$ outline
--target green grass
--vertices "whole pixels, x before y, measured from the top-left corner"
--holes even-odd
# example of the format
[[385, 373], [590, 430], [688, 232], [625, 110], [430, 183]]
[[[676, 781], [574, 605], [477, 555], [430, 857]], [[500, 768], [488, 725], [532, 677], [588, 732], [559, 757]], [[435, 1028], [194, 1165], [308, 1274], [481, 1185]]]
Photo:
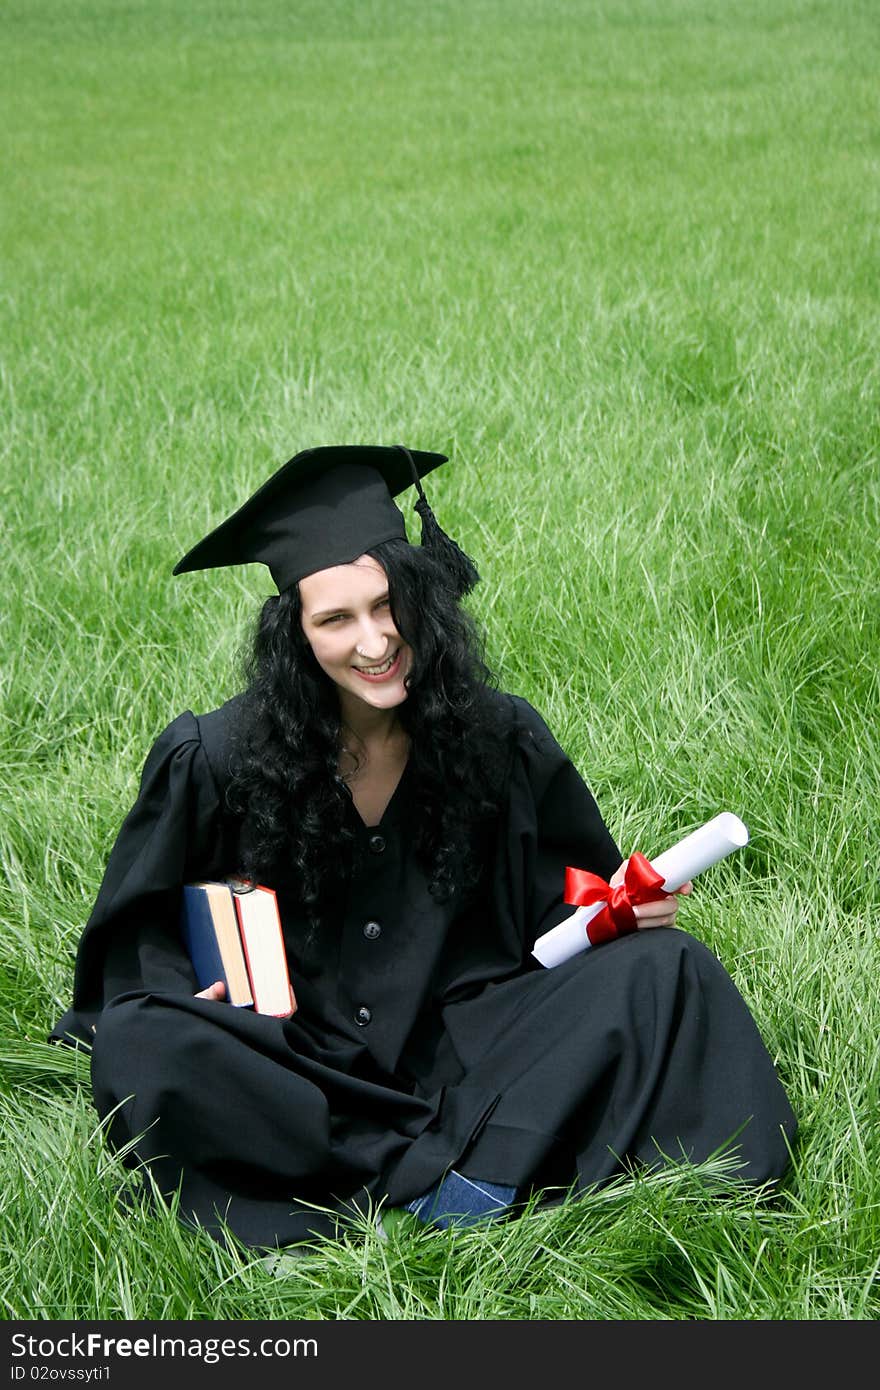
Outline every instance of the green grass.
[[[876, 1319], [880, 1226], [877, 884], [880, 449], [876, 80], [880, 39], [870, 0], [620, 0], [619, 4], [469, 0], [214, 4], [204, 0], [8, 0], [0, 16], [4, 37], [0, 333], [2, 606], [0, 897], [0, 1305], [6, 1318]], [[754, 1012], [802, 1124], [792, 1175], [774, 1198], [737, 1196], [716, 1173], [675, 1171], [475, 1233], [395, 1235], [386, 1245], [366, 1228], [314, 1251], [283, 1277], [180, 1226], [103, 1145], [81, 1060], [42, 1045], [70, 993], [75, 945], [152, 738], [181, 708], [209, 709], [238, 688], [242, 645], [269, 581], [261, 570], [170, 579], [177, 558], [294, 451], [315, 443], [400, 441], [453, 456], [429, 493], [443, 524], [476, 556], [485, 580], [472, 598], [502, 683], [537, 705], [589, 780], [622, 847], [656, 852], [722, 808], [739, 812], [752, 830], [749, 847], [702, 878], [679, 920], [720, 955]]]

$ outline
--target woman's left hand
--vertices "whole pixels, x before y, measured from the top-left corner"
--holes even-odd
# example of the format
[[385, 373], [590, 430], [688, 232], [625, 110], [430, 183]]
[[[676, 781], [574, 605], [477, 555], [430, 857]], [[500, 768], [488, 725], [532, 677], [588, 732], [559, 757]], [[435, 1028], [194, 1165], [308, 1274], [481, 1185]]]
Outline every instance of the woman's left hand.
[[222, 980], [215, 982], [208, 987], [196, 993], [194, 997], [218, 1002], [224, 1000], [226, 996], [226, 988], [225, 984]]
[[[663, 899], [633, 906], [633, 911], [638, 929], [653, 927], [671, 927], [675, 925], [678, 908], [677, 895], [687, 895], [692, 892], [693, 884], [689, 879], [675, 894], [668, 894]], [[609, 880], [610, 886], [614, 887], [623, 882], [628, 861], [624, 861]]]

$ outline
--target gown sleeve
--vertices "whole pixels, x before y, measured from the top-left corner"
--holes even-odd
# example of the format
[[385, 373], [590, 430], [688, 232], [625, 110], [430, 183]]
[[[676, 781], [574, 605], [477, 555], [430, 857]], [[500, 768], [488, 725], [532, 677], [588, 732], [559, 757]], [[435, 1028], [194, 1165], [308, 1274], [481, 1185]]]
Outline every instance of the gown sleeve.
[[571, 914], [572, 907], [562, 901], [566, 866], [585, 868], [608, 879], [623, 860], [590, 789], [540, 716], [526, 700], [514, 696], [515, 728], [514, 756], [511, 770], [503, 853], [503, 881], [496, 888], [526, 953], [530, 953], [536, 939]]
[[179, 934], [178, 920], [181, 884], [194, 878], [218, 876], [221, 871], [222, 814], [220, 797], [202, 741], [198, 719], [188, 710], [171, 723], [154, 744], [144, 767], [137, 800], [124, 821], [108, 861], [101, 887], [78, 946], [72, 1009], [61, 1018], [50, 1035], [52, 1041], [90, 1044], [101, 1011], [115, 996], [132, 991], [195, 992], [195, 977]]

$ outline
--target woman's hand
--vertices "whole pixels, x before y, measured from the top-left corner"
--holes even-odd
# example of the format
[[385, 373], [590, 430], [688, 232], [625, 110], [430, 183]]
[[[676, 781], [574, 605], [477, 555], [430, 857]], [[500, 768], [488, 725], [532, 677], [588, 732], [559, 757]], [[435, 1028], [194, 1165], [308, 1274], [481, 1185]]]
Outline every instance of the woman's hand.
[[226, 988], [223, 981], [217, 981], [205, 989], [197, 993], [194, 997], [214, 1001], [221, 1001], [225, 999], [226, 995]]
[[[678, 908], [677, 895], [687, 895], [692, 892], [693, 884], [689, 879], [675, 894], [669, 894], [657, 901], [633, 905], [633, 911], [638, 929], [653, 927], [674, 927]], [[609, 881], [611, 887], [615, 887], [623, 882], [628, 861], [627, 859], [615, 872]]]

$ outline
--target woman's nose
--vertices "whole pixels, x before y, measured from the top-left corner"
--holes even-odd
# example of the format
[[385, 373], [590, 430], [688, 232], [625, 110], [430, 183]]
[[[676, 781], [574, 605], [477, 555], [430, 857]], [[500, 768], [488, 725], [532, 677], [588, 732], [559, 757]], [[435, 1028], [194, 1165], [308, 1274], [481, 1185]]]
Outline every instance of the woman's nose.
[[375, 660], [380, 660], [385, 656], [390, 636], [390, 623], [384, 623], [371, 618], [365, 621], [360, 625], [357, 645], [358, 652], [364, 657]]

